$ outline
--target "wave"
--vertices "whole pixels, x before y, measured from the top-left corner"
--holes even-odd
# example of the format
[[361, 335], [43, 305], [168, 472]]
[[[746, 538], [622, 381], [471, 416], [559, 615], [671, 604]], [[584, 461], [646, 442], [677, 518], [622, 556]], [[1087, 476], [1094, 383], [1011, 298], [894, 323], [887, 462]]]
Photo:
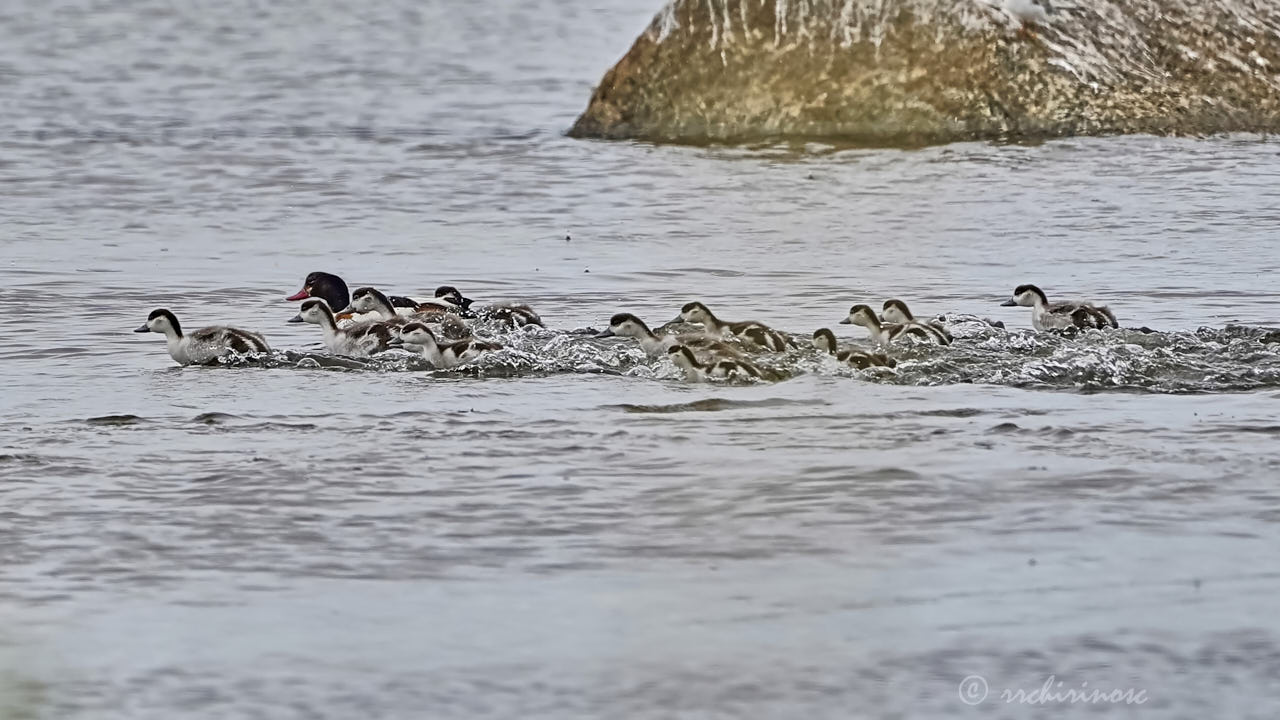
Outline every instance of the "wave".
[[[888, 353], [897, 360], [896, 368], [853, 369], [810, 347], [808, 336], [792, 335], [797, 347], [781, 353], [753, 354], [752, 359], [771, 379], [784, 380], [808, 373], [885, 384], [923, 386], [957, 384], [979, 384], [1083, 392], [1128, 391], [1167, 393], [1201, 393], [1234, 392], [1280, 387], [1280, 329], [1237, 325], [1166, 333], [1149, 329], [1089, 330], [1072, 335], [1026, 330], [1009, 330], [977, 317], [952, 315], [945, 322], [957, 341], [946, 347], [909, 341], [891, 346]], [[507, 332], [489, 332], [484, 336], [504, 346], [472, 364], [448, 370], [437, 369], [421, 358], [396, 349], [364, 360], [288, 349], [265, 356], [231, 356], [220, 363], [228, 367], [259, 367], [348, 372], [414, 372], [441, 378], [512, 378], [558, 374], [608, 374], [654, 380], [681, 381], [684, 376], [665, 358], [650, 360], [631, 339], [595, 339], [591, 328], [568, 331], [526, 328]], [[841, 343], [870, 349], [864, 339], [845, 340]], [[736, 380], [719, 383], [750, 384], [754, 382]]]

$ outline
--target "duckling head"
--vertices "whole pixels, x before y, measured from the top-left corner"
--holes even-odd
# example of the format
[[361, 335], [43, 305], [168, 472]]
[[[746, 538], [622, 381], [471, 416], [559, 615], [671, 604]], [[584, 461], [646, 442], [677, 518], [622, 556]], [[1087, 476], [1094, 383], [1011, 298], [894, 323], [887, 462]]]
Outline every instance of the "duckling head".
[[610, 327], [594, 336], [598, 338], [613, 337], [622, 337], [641, 338], [651, 334], [651, 332], [646, 324], [636, 316], [630, 313], [617, 313], [610, 318]]
[[1034, 307], [1038, 302], [1041, 304], [1047, 304], [1047, 298], [1043, 291], [1035, 285], [1027, 284], [1017, 286], [1014, 291], [1012, 297], [1001, 304], [1001, 306], [1008, 307], [1018, 306], [1029, 307]]
[[294, 323], [306, 322], [313, 324], [322, 324], [327, 316], [332, 323], [332, 312], [327, 302], [320, 298], [311, 298], [304, 301], [301, 306], [298, 314], [287, 322]]
[[361, 287], [352, 292], [350, 304], [339, 312], [343, 314], [348, 313], [367, 313], [376, 311], [380, 305], [395, 310], [386, 295], [371, 287]]
[[840, 321], [840, 324], [852, 324], [867, 327], [872, 327], [878, 325], [879, 321], [874, 311], [868, 306], [864, 304], [859, 304], [851, 307], [848, 316], [844, 319]]
[[171, 311], [162, 308], [154, 310], [150, 313], [146, 323], [133, 331], [137, 333], [155, 332], [168, 335], [181, 336], [181, 327], [176, 317]]
[[814, 346], [821, 351], [832, 354], [836, 353], [837, 345], [836, 337], [833, 332], [827, 328], [822, 328], [814, 331], [812, 341]]
[[706, 306], [701, 302], [696, 301], [685, 304], [682, 308], [679, 314], [671, 321], [672, 323], [681, 322], [701, 324], [706, 324], [709, 319], [714, 317]]
[[914, 317], [904, 301], [896, 299], [889, 299], [884, 302], [882, 312], [883, 320], [887, 322], [903, 324], [914, 322]]
[[434, 298], [441, 299], [465, 310], [469, 309], [473, 301], [463, 296], [459, 290], [452, 286], [444, 285], [437, 288], [434, 293]]
[[683, 345], [675, 345], [668, 349], [668, 355], [676, 366], [686, 371], [689, 371], [701, 367], [693, 353], [689, 348]]
[[404, 344], [409, 345], [433, 346], [437, 344], [437, 339], [433, 332], [425, 325], [421, 323], [413, 322], [405, 325], [401, 328], [400, 337]]

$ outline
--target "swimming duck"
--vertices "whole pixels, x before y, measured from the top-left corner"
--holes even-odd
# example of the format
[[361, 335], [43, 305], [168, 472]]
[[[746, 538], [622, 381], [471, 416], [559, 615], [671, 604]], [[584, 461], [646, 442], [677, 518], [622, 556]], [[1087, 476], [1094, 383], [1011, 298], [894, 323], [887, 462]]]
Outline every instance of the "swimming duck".
[[473, 300], [466, 297], [454, 286], [442, 285], [435, 290], [433, 299], [419, 303], [418, 311], [424, 311], [426, 305], [435, 304], [443, 305], [462, 317], [486, 320], [511, 328], [533, 326], [546, 327], [537, 312], [527, 304], [519, 303], [498, 303], [486, 306], [476, 310], [472, 309]]
[[845, 319], [839, 320], [840, 324], [853, 324], [867, 328], [873, 341], [882, 346], [887, 345], [896, 340], [909, 335], [919, 337], [935, 343], [936, 339], [930, 331], [919, 325], [906, 325], [894, 323], [882, 323], [880, 319], [870, 307], [864, 304], [859, 304], [851, 307], [848, 315]]
[[441, 344], [431, 330], [424, 323], [414, 322], [406, 325], [401, 329], [400, 337], [406, 348], [423, 356], [434, 366], [441, 369], [451, 368], [476, 359], [486, 352], [500, 350], [502, 346], [497, 344], [472, 340]]
[[171, 311], [162, 308], [151, 311], [146, 323], [133, 331], [137, 333], [157, 332], [165, 336], [169, 354], [178, 364], [205, 364], [232, 353], [267, 353], [271, 350], [262, 334], [225, 326], [212, 326], [201, 328], [189, 334], [184, 334], [177, 318]]
[[713, 359], [707, 362], [700, 362], [691, 349], [683, 345], [674, 345], [666, 351], [675, 365], [684, 371], [687, 380], [697, 382], [712, 378], [721, 379], [748, 378], [761, 379], [761, 371], [747, 360]]
[[490, 305], [476, 311], [477, 317], [497, 323], [510, 328], [519, 328], [529, 326], [545, 327], [541, 318], [529, 305], [520, 303], [501, 303]]
[[321, 298], [310, 298], [303, 301], [298, 315], [291, 319], [291, 323], [304, 322], [319, 325], [324, 333], [324, 345], [333, 354], [355, 357], [366, 357], [387, 349], [394, 337], [394, 333], [388, 325], [378, 322], [363, 322], [344, 329], [338, 327], [333, 313], [326, 301]]
[[459, 290], [452, 286], [444, 285], [438, 287], [434, 292], [434, 299], [438, 302], [444, 302], [463, 313], [469, 312], [473, 301], [463, 296]]
[[714, 338], [726, 339], [736, 337], [772, 351], [784, 351], [789, 343], [783, 335], [763, 324], [755, 321], [735, 322], [725, 322], [718, 319], [703, 303], [695, 301], [684, 305], [680, 313], [672, 322], [685, 322], [703, 325], [707, 334]]
[[1085, 302], [1065, 302], [1050, 304], [1044, 292], [1035, 285], [1025, 284], [1015, 288], [1013, 296], [1000, 305], [1007, 307], [1020, 306], [1033, 308], [1033, 327], [1037, 330], [1060, 330], [1072, 328], [1118, 328], [1118, 323], [1113, 313], [1108, 307]]
[[698, 335], [657, 335], [638, 317], [630, 313], [619, 313], [612, 316], [609, 328], [597, 334], [596, 338], [619, 337], [629, 337], [638, 340], [641, 347], [650, 358], [655, 358], [663, 355], [672, 347], [678, 344], [704, 351], [714, 352], [722, 355], [737, 356], [739, 352], [733, 346]]
[[[372, 315], [377, 321], [388, 325], [397, 335], [404, 325], [413, 322], [428, 322], [439, 323], [443, 334], [451, 338], [463, 339], [470, 336], [470, 331], [454, 311], [457, 306], [427, 303], [413, 308], [395, 308], [388, 296], [373, 287], [361, 287], [351, 293], [351, 303], [334, 317], [349, 315], [361, 316]], [[396, 312], [407, 309], [409, 313]]]
[[865, 369], [871, 367], [885, 367], [892, 368], [896, 366], [896, 361], [880, 353], [871, 353], [858, 350], [839, 350], [835, 335], [830, 329], [822, 328], [813, 333], [813, 343], [816, 348], [835, 357], [839, 362], [847, 364], [858, 369]]
[[920, 326], [936, 344], [947, 345], [953, 343], [953, 337], [941, 324], [934, 321], [919, 321], [915, 319], [905, 302], [897, 299], [889, 299], [884, 302], [882, 313], [883, 321], [896, 324]]

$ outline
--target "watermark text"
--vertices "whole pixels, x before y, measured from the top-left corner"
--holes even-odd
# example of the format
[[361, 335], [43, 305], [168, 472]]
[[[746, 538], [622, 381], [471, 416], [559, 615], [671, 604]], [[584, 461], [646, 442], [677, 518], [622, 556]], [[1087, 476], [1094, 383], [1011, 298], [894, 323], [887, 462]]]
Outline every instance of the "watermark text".
[[[1148, 701], [1147, 690], [1136, 688], [1102, 687], [1091, 686], [1087, 681], [1072, 684], [1059, 680], [1053, 675], [1049, 675], [1040, 686], [1031, 688], [1004, 688], [999, 690], [996, 700], [1009, 704], [1041, 705], [1060, 704], [1117, 704], [1142, 705]], [[977, 705], [987, 701], [992, 691], [986, 679], [979, 675], [969, 675], [960, 682], [958, 692], [961, 701], [968, 705]]]

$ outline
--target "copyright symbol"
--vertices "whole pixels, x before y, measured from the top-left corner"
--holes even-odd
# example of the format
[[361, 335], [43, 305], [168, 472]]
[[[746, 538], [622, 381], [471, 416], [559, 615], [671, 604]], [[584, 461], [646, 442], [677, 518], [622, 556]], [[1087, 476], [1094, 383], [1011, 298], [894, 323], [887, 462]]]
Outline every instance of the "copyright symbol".
[[971, 675], [964, 678], [960, 683], [958, 689], [960, 700], [967, 705], [977, 705], [983, 702], [987, 696], [989, 691], [988, 684], [984, 677], [977, 675]]

